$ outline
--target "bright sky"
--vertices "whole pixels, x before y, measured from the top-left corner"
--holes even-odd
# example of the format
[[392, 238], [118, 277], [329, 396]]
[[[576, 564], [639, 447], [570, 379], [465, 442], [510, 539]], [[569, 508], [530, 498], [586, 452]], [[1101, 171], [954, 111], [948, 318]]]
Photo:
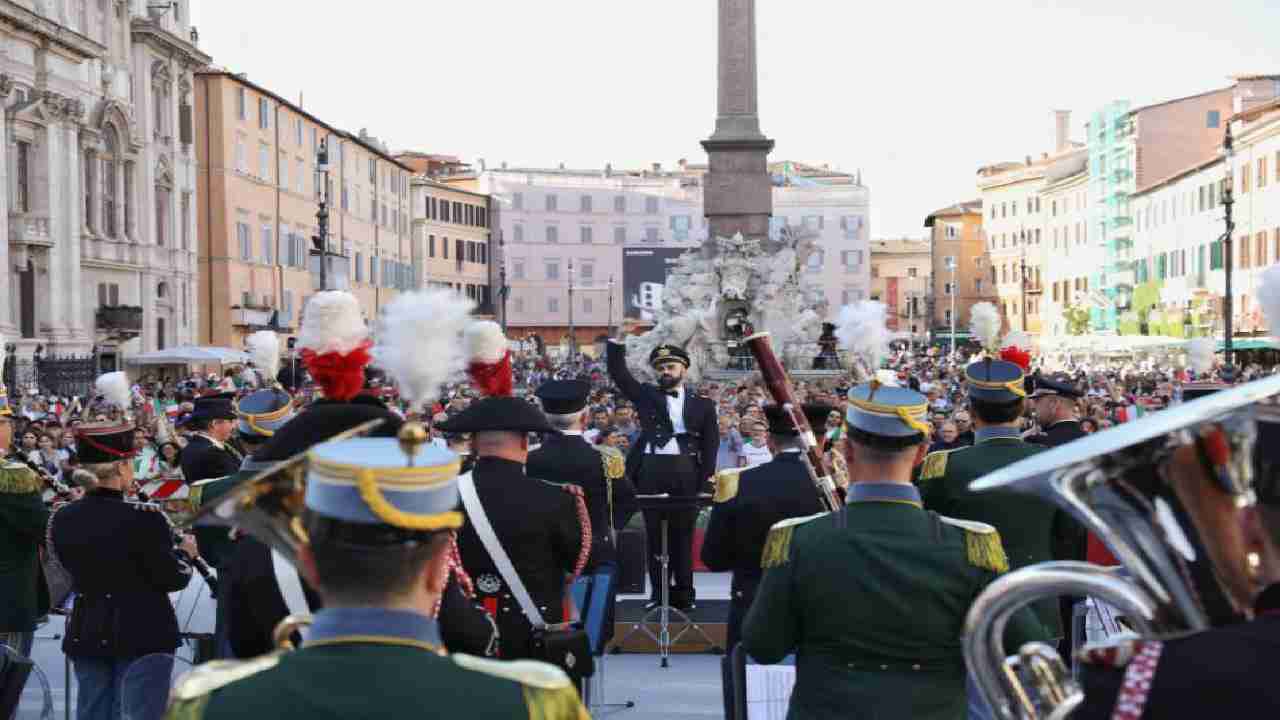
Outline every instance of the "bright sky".
[[[847, 171], [862, 169], [872, 194], [872, 236], [924, 236], [923, 219], [929, 211], [976, 196], [975, 175], [978, 166], [1050, 150], [1054, 108], [1073, 110], [1073, 139], [1081, 140], [1087, 115], [1113, 98], [1144, 105], [1228, 85], [1228, 75], [1280, 73], [1280, 2], [1273, 0], [1202, 2], [1155, 0], [1000, 0], [872, 3], [849, 0], [757, 0], [761, 128], [777, 142], [771, 158], [825, 164]], [[201, 45], [221, 65], [294, 100], [303, 92], [307, 110], [348, 131], [366, 128], [396, 150], [411, 149], [527, 166], [636, 167], [706, 159], [699, 142], [714, 129], [716, 0], [364, 0], [355, 3], [294, 0], [194, 0]]]

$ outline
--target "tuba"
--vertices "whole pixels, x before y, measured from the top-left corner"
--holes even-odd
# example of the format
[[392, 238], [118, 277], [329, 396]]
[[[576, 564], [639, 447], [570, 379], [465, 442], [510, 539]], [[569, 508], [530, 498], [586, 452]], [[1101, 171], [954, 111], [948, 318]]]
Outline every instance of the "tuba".
[[1012, 614], [1036, 600], [1066, 594], [1092, 597], [1117, 607], [1134, 632], [1151, 639], [1175, 637], [1248, 618], [1256, 587], [1239, 520], [1240, 509], [1254, 502], [1256, 403], [1280, 393], [1280, 376], [1273, 376], [1199, 398], [1130, 423], [1049, 450], [993, 472], [971, 483], [970, 490], [1032, 493], [1057, 504], [1098, 537], [1118, 559], [1123, 569], [1072, 561], [1044, 562], [1006, 574], [991, 583], [973, 603], [965, 621], [963, 650], [967, 666], [998, 717], [1004, 720], [1057, 720], [1067, 717], [1084, 699], [1083, 691], [1054, 647], [1031, 642], [1006, 659], [1001, 638]]

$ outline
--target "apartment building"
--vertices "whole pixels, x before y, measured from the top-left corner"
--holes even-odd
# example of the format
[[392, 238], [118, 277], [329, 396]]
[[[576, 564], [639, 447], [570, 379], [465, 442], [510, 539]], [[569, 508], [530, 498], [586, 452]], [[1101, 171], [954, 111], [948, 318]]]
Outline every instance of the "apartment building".
[[411, 240], [413, 249], [412, 262], [413, 274], [421, 286], [452, 288], [476, 302], [478, 314], [494, 316], [490, 254], [489, 196], [435, 181], [424, 175], [415, 175], [410, 180], [412, 216]]
[[1090, 290], [1090, 276], [1101, 262], [1100, 248], [1092, 240], [1089, 195], [1088, 152], [1083, 148], [1078, 148], [1051, 163], [1046, 169], [1041, 195], [1044, 228], [1042, 250], [1041, 332], [1050, 337], [1067, 335], [1066, 312], [1072, 308], [1095, 310], [1105, 304], [1105, 297]]
[[[250, 81], [247, 76], [212, 67], [196, 73], [196, 142], [201, 171], [199, 177], [200, 303], [207, 309], [198, 335], [202, 343], [240, 348], [246, 335], [275, 322], [285, 335], [295, 331], [307, 298], [320, 287], [319, 256], [309, 253], [319, 233], [317, 214], [319, 200], [328, 199], [327, 288], [348, 289], [358, 297], [369, 321], [400, 292], [421, 285], [414, 271], [411, 237], [410, 168], [396, 160], [380, 142], [365, 131], [355, 134], [335, 128], [287, 99]], [[327, 183], [321, 181], [316, 161], [322, 145], [327, 153]]]
[[886, 304], [886, 323], [889, 330], [907, 332], [914, 338], [927, 330], [929, 324], [926, 300], [930, 293], [931, 273], [931, 247], [927, 240], [915, 238], [873, 240], [870, 244], [870, 266], [871, 298]]
[[[1225, 268], [1228, 259], [1222, 238], [1225, 228], [1222, 192], [1226, 182], [1225, 159], [1213, 152], [1208, 159], [1141, 188], [1130, 196], [1134, 241], [1132, 264], [1134, 290], [1120, 298], [1125, 309], [1118, 318], [1121, 331], [1174, 336], [1221, 334], [1224, 329]], [[1280, 261], [1280, 122], [1280, 101], [1272, 101], [1223, 118], [1223, 125], [1230, 121], [1236, 141], [1231, 173], [1235, 230], [1231, 249], [1233, 335], [1266, 334], [1266, 324], [1255, 298], [1262, 270]]]
[[950, 339], [953, 326], [956, 338], [967, 338], [970, 310], [976, 302], [996, 302], [995, 286], [990, 280], [990, 259], [983, 230], [984, 214], [982, 200], [971, 200], [937, 210], [927, 216], [923, 225], [931, 231], [928, 240], [931, 258], [929, 295], [927, 301], [931, 328], [934, 339]]
[[[701, 244], [707, 237], [707, 224], [702, 214], [704, 167], [681, 161], [675, 169], [665, 170], [658, 164], [644, 170], [537, 168], [481, 167], [474, 176], [443, 179], [451, 186], [461, 185], [492, 197], [492, 222], [503, 251], [496, 272], [505, 271], [510, 293], [506, 300], [507, 323], [511, 337], [537, 336], [557, 344], [573, 325], [579, 347], [588, 347], [608, 329], [625, 321], [642, 327], [649, 321], [630, 315], [636, 305], [658, 305], [660, 296], [649, 298], [645, 289], [663, 284], [661, 264]], [[769, 164], [774, 178], [774, 215], [770, 230], [780, 232], [783, 226], [803, 227], [816, 234], [823, 252], [815, 253], [807, 270], [821, 283], [833, 313], [846, 303], [869, 296], [869, 191], [856, 176], [800, 163], [782, 162]], [[569, 304], [570, 282], [573, 290], [572, 311]]]
[[1134, 251], [1135, 219], [1130, 198], [1137, 192], [1193, 167], [1211, 161], [1221, 146], [1227, 118], [1280, 97], [1280, 75], [1235, 76], [1230, 86], [1133, 109], [1126, 100], [1113, 101], [1092, 114], [1086, 129], [1090, 156], [1090, 186], [1097, 240], [1103, 251], [1103, 261], [1090, 281], [1111, 301], [1103, 311], [1095, 313], [1094, 329], [1117, 331], [1120, 315], [1131, 309], [1123, 301], [1131, 296], [1135, 284]]
[[197, 45], [188, 0], [158, 4], [135, 3], [0, 3], [0, 96], [4, 141], [0, 143], [0, 216], [0, 268], [0, 333], [10, 340], [18, 362], [27, 367], [38, 348], [45, 357], [93, 356], [96, 370], [115, 370], [132, 354], [192, 341], [200, 312], [194, 297], [196, 282], [195, 203], [196, 162], [190, 125], [193, 70], [211, 60]]

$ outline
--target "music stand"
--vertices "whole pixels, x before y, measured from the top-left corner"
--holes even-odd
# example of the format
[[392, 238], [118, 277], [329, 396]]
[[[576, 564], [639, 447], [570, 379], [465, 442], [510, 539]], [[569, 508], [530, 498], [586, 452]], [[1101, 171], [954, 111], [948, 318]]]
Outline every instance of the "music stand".
[[[619, 649], [633, 635], [639, 632], [648, 636], [657, 644], [660, 657], [660, 667], [669, 668], [670, 647], [691, 630], [701, 637], [715, 654], [723, 652], [709, 637], [703, 629], [684, 612], [670, 606], [669, 533], [668, 513], [672, 511], [694, 509], [711, 504], [712, 494], [701, 494], [694, 496], [674, 496], [664, 493], [651, 495], [636, 494], [635, 498], [641, 510], [656, 511], [660, 513], [659, 529], [660, 535], [659, 576], [660, 588], [658, 605], [644, 614], [628, 633], [614, 647]], [[671, 618], [674, 614], [685, 626], [672, 638], [670, 630]], [[653, 623], [659, 627], [656, 635], [648, 627]], [[650, 619], [656, 615], [657, 619]]]

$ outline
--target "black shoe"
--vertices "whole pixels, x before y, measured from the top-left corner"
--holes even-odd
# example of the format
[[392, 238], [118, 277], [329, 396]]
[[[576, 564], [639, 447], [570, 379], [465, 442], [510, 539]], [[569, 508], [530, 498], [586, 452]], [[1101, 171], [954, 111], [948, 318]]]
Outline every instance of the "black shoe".
[[696, 603], [692, 602], [684, 605], [674, 605], [675, 609], [688, 613], [696, 609], [697, 607]]

